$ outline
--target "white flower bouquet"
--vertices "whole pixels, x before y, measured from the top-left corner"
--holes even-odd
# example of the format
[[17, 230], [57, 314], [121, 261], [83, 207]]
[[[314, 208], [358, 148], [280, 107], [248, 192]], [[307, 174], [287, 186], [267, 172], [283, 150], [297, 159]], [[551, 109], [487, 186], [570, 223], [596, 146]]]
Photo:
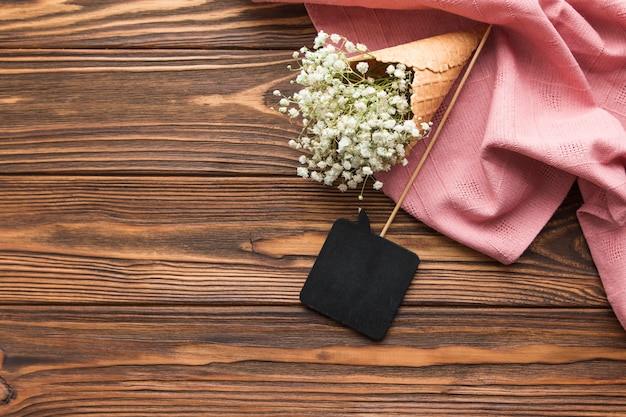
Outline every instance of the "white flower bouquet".
[[[304, 47], [292, 55], [299, 60], [299, 68], [289, 68], [299, 73], [292, 82], [301, 85], [302, 89], [291, 96], [285, 96], [277, 89], [273, 94], [280, 97], [278, 110], [293, 119], [299, 119], [302, 124], [301, 134], [288, 142], [291, 147], [306, 152], [298, 158], [301, 165], [296, 171], [299, 176], [312, 179], [330, 186], [335, 185], [343, 192], [361, 186], [361, 199], [366, 182], [378, 172], [387, 171], [397, 163], [407, 164], [407, 155], [414, 143], [428, 134], [433, 116], [480, 40], [482, 33], [479, 28], [437, 36], [372, 52], [364, 45], [352, 42], [341, 35], [319, 32], [311, 49]], [[382, 182], [374, 179], [373, 189], [382, 189]]]

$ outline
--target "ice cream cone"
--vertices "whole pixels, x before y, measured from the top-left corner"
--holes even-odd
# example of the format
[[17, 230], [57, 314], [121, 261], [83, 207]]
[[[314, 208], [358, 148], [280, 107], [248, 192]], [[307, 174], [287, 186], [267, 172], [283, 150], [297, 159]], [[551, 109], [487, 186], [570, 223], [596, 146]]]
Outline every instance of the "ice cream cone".
[[419, 126], [421, 122], [430, 122], [457, 79], [479, 44], [486, 30], [487, 25], [479, 25], [469, 29], [440, 35], [371, 52], [367, 55], [374, 57], [375, 61], [386, 65], [401, 63], [414, 70], [414, 76], [412, 84], [412, 93], [410, 101], [414, 122]]

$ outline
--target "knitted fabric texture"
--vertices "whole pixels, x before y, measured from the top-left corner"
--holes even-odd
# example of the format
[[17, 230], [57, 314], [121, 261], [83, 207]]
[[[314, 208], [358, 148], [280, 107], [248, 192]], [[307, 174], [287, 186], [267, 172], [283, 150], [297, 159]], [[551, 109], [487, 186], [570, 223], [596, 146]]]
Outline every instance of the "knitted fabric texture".
[[[494, 24], [494, 29], [437, 143], [403, 205], [403, 209], [440, 232], [505, 264], [513, 263], [527, 248], [552, 216], [576, 180], [584, 201], [577, 215], [609, 300], [622, 326], [626, 326], [626, 3], [622, 0], [555, 0], [550, 2], [493, 0], [319, 0], [306, 4], [309, 14], [318, 30], [341, 34], [374, 50], [472, 26], [476, 21]], [[408, 165], [376, 176], [385, 183], [383, 191], [395, 200], [399, 197], [425, 146], [422, 142], [413, 149]]]

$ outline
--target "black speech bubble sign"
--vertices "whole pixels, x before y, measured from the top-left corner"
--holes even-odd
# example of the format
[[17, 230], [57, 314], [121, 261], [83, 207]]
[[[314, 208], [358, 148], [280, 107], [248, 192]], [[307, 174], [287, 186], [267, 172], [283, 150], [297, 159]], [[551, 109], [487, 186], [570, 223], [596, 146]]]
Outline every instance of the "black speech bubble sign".
[[414, 276], [420, 261], [416, 254], [382, 237], [371, 232], [369, 220], [365, 211], [361, 209], [358, 224], [345, 219], [339, 219], [335, 221], [300, 293], [300, 300], [304, 305], [353, 329], [374, 340], [381, 340], [386, 334], [394, 318], [408, 287]]

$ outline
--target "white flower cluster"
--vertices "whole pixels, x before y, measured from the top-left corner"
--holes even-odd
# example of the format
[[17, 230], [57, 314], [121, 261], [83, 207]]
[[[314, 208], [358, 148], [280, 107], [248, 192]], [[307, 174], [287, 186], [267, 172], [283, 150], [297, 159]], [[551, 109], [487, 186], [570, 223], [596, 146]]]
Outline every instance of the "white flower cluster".
[[[279, 111], [286, 114], [291, 118], [301, 118], [304, 127], [298, 138], [289, 142], [291, 147], [307, 152], [298, 159], [302, 166], [297, 171], [297, 175], [330, 185], [338, 184], [341, 191], [355, 188], [379, 171], [386, 171], [399, 162], [406, 165], [405, 146], [422, 137], [430, 128], [429, 123], [421, 123], [419, 127], [413, 122], [409, 101], [412, 72], [401, 64], [387, 66], [386, 71], [375, 71], [368, 65], [369, 56], [367, 48], [361, 44], [355, 44], [340, 35], [319, 32], [312, 51], [305, 47], [294, 53], [294, 59], [300, 59], [299, 73], [294, 82], [305, 87], [290, 97], [283, 96], [279, 90], [274, 91], [275, 95], [281, 97]], [[368, 58], [358, 62], [351, 61], [346, 55], [358, 53]], [[378, 190], [383, 186], [380, 181], [375, 181], [373, 187]]]

